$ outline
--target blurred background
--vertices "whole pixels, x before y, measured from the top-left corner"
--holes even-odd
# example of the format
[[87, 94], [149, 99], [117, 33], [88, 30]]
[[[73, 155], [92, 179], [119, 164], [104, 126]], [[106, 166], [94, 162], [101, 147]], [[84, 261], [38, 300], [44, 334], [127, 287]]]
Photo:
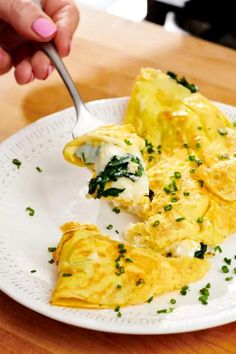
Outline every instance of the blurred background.
[[236, 0], [147, 0], [74, 0], [79, 4], [81, 3], [107, 12], [126, 19], [137, 22], [145, 20], [162, 25], [168, 31], [185, 33], [186, 35], [190, 34], [216, 43], [236, 49], [236, 27], [235, 10]]

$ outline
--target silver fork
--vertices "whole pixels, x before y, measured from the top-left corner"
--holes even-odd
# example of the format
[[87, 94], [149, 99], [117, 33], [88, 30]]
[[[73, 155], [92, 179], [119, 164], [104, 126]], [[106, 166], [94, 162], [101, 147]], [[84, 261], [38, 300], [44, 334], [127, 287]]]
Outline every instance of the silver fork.
[[[41, 48], [46, 54], [54, 65], [67, 88], [70, 95], [73, 101], [75, 107], [76, 115], [76, 123], [72, 133], [73, 139], [81, 135], [89, 132], [95, 129], [99, 126], [104, 125], [104, 122], [100, 120], [89, 112], [78, 91], [67, 69], [59, 55], [52, 41], [47, 43], [38, 43]], [[34, 0], [32, 1], [41, 7], [40, 0]]]

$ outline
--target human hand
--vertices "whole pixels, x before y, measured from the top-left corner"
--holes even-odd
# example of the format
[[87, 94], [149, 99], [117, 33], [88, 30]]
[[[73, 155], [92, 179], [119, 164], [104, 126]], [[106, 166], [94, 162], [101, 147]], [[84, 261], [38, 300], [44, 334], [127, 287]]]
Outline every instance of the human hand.
[[41, 51], [37, 49], [36, 42], [47, 42], [53, 40], [61, 57], [67, 56], [70, 51], [72, 37], [79, 21], [79, 13], [75, 5], [72, 0], [41, 0], [42, 10], [30, 0], [0, 0], [0, 75], [5, 73], [15, 66], [15, 77], [17, 82], [22, 85], [31, 82], [36, 78], [41, 80], [45, 80], [53, 70], [53, 66], [50, 62], [49, 58]]

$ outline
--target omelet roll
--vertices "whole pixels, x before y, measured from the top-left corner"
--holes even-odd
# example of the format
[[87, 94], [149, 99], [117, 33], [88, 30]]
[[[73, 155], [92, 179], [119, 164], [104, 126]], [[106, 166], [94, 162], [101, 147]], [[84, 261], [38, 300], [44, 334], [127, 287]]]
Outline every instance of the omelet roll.
[[93, 225], [83, 225], [75, 223], [68, 223], [63, 228], [64, 233], [54, 254], [55, 261], [58, 266], [59, 277], [54, 291], [52, 295], [51, 303], [54, 305], [84, 308], [113, 308], [117, 306], [124, 306], [138, 304], [147, 301], [150, 297], [170, 291], [175, 289], [179, 289], [190, 282], [196, 281], [205, 275], [209, 268], [209, 261], [193, 258], [171, 259], [160, 255], [146, 249], [120, 243], [110, 239], [109, 237], [102, 235], [97, 227]]

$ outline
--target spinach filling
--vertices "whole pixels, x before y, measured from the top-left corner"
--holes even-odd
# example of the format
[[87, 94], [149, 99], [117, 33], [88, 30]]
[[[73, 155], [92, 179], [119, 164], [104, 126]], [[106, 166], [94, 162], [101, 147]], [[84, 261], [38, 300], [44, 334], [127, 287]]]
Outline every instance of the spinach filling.
[[[122, 193], [125, 189], [114, 188], [110, 188], [105, 190], [106, 184], [109, 182], [116, 182], [119, 178], [124, 177], [129, 179], [134, 182], [143, 175], [144, 169], [140, 159], [136, 156], [130, 154], [126, 154], [122, 156], [113, 156], [112, 158], [106, 166], [104, 170], [97, 175], [97, 177], [91, 179], [89, 183], [89, 194], [96, 194], [96, 198], [100, 199], [102, 197], [114, 196], [115, 197]], [[137, 168], [134, 173], [129, 171], [129, 165], [131, 162], [137, 164]]]

